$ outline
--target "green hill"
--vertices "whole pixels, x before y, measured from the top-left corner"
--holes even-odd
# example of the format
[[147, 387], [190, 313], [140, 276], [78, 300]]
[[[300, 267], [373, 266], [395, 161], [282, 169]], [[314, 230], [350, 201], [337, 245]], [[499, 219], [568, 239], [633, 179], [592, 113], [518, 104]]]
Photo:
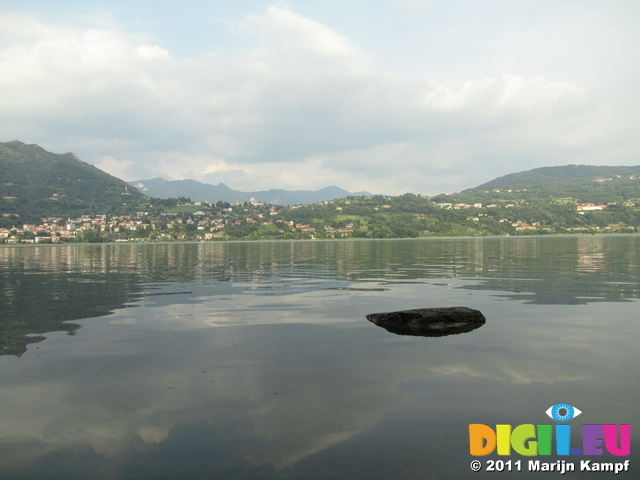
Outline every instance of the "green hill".
[[73, 153], [55, 154], [47, 151], [37, 145], [28, 145], [19, 141], [0, 143], [0, 220], [0, 224], [10, 224], [36, 222], [42, 217], [55, 216], [66, 217], [87, 214], [107, 214], [128, 210], [130, 206], [137, 205], [145, 196], [124, 182], [79, 159]]
[[543, 167], [521, 172], [509, 174], [495, 179], [491, 181], [469, 190], [482, 190], [512, 188], [525, 188], [544, 187], [554, 183], [583, 183], [586, 181], [591, 181], [596, 178], [605, 178], [614, 177], [617, 175], [638, 175], [640, 172], [640, 166], [603, 166], [581, 165], [568, 165], [564, 166]]
[[532, 200], [533, 198], [549, 200], [558, 199], [570, 199], [578, 203], [594, 203], [598, 204], [621, 203], [640, 197], [640, 166], [608, 166], [568, 165], [564, 166], [538, 168], [522, 172], [510, 174], [500, 177], [474, 188], [465, 190], [459, 194], [465, 197], [473, 197], [479, 201], [506, 199], [523, 199]]

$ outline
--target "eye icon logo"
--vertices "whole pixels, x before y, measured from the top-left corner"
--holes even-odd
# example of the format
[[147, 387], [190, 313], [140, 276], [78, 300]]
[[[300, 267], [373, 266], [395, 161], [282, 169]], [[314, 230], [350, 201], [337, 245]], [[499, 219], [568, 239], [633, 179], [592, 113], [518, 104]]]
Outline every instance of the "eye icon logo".
[[561, 422], [570, 421], [579, 416], [583, 412], [572, 405], [563, 403], [559, 403], [552, 406], [545, 412], [550, 418], [557, 422]]

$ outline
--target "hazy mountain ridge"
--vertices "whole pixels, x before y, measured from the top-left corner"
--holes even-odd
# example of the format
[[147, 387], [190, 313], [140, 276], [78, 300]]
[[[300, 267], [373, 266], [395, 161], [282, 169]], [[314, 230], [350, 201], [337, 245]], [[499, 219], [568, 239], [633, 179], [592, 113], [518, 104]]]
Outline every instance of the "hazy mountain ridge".
[[159, 178], [133, 181], [128, 183], [148, 196], [159, 198], [172, 198], [187, 197], [194, 201], [213, 203], [220, 201], [234, 203], [248, 202], [253, 200], [274, 205], [293, 205], [317, 203], [353, 195], [358, 196], [372, 196], [370, 192], [361, 192], [353, 193], [336, 186], [329, 186], [316, 191], [304, 190], [293, 191], [282, 189], [272, 189], [265, 191], [246, 192], [235, 190], [222, 183], [215, 185], [203, 183], [191, 179], [170, 181]]

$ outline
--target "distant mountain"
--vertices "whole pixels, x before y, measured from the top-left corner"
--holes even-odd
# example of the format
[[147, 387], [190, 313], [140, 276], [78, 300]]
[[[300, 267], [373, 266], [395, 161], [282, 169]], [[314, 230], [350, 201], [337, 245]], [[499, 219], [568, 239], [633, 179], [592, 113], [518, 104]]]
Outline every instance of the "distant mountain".
[[219, 201], [229, 202], [229, 203], [254, 201], [278, 205], [294, 205], [316, 203], [352, 195], [359, 195], [372, 196], [367, 192], [352, 193], [336, 186], [331, 186], [315, 191], [302, 190], [294, 191], [279, 189], [273, 189], [266, 191], [244, 192], [232, 189], [222, 183], [215, 185], [202, 183], [194, 180], [183, 180], [169, 181], [159, 178], [140, 180], [128, 183], [146, 195], [158, 198], [172, 198], [187, 197], [194, 201], [200, 201], [212, 203]]
[[168, 181], [161, 178], [155, 178], [147, 180], [140, 180], [128, 183], [147, 196], [158, 198], [171, 198], [188, 197], [195, 201], [217, 201], [219, 196], [225, 197], [223, 200], [227, 201], [226, 197], [242, 192], [236, 192], [227, 186], [221, 183], [217, 185], [204, 184], [193, 180], [184, 180]]
[[83, 214], [116, 212], [123, 209], [128, 204], [136, 204], [144, 199], [144, 195], [124, 182], [79, 159], [72, 153], [56, 154], [47, 151], [37, 145], [28, 145], [19, 141], [0, 143], [0, 211], [2, 223], [10, 222], [16, 215], [20, 222], [34, 222], [45, 216], [75, 216]]

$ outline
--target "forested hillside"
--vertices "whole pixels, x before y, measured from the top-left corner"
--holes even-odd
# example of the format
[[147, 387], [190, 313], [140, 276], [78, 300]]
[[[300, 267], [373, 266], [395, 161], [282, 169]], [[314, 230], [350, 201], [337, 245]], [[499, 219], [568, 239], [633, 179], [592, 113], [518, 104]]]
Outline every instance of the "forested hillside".
[[17, 219], [21, 222], [37, 222], [41, 217], [54, 216], [77, 216], [83, 214], [104, 214], [124, 211], [127, 207], [138, 203], [145, 198], [139, 191], [120, 180], [79, 159], [71, 153], [55, 154], [47, 151], [36, 145], [28, 145], [18, 141], [0, 143], [0, 220], [1, 224], [13, 224]]
[[605, 166], [569, 165], [554, 167], [544, 167], [503, 176], [474, 188], [463, 191], [455, 197], [462, 200], [490, 201], [513, 200], [521, 199], [530, 201], [535, 199], [551, 201], [555, 200], [579, 203], [622, 203], [640, 197], [639, 180], [640, 176], [640, 166]]
[[393, 238], [442, 235], [465, 236], [566, 233], [630, 233], [640, 231], [640, 166], [624, 167], [571, 165], [558, 167], [546, 167], [508, 175], [456, 194], [442, 194], [432, 197], [410, 194], [393, 197], [352, 197], [329, 204], [306, 206], [284, 212], [281, 216], [298, 223], [308, 223], [317, 232], [325, 232], [338, 228], [354, 237]]
[[[349, 236], [367, 238], [404, 238], [434, 236], [476, 236], [499, 235], [576, 233], [632, 233], [640, 231], [640, 210], [637, 199], [623, 202], [584, 207], [580, 204], [566, 201], [552, 201], [533, 197], [528, 200], [511, 197], [507, 198], [508, 191], [504, 198], [482, 198], [468, 194], [441, 195], [433, 198], [412, 194], [407, 194], [396, 197], [375, 196], [371, 197], [351, 197], [320, 205], [312, 205], [281, 211], [281, 217], [300, 226], [302, 231], [319, 233], [320, 237]], [[640, 179], [637, 187], [640, 191]]]

